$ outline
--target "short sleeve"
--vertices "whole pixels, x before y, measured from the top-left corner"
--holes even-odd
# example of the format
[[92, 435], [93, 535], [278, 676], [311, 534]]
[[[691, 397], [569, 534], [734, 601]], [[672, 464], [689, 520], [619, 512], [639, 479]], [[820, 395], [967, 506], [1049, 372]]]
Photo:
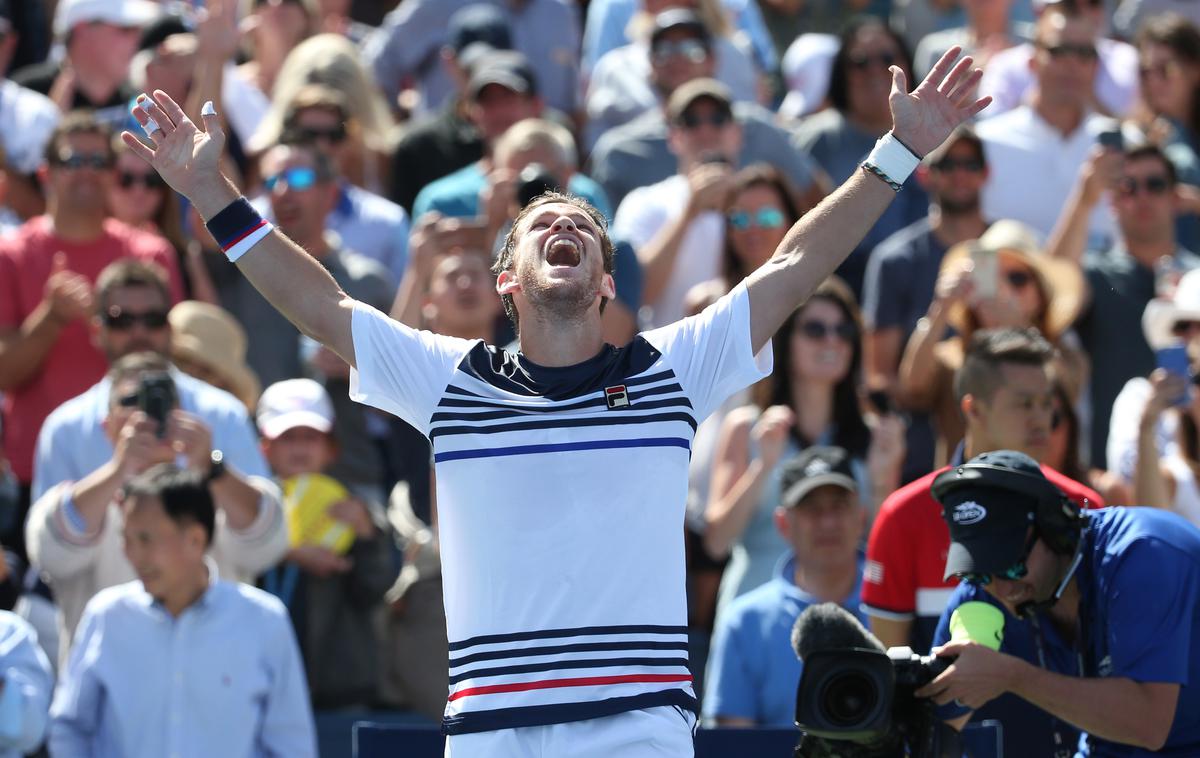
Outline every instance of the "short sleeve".
[[1123, 552], [1118, 563], [1112, 570], [1106, 629], [1108, 651], [1112, 662], [1111, 676], [1129, 678], [1136, 681], [1185, 684], [1192, 665], [1189, 659], [1194, 643], [1194, 605], [1177, 599], [1197, 597], [1200, 592], [1200, 565], [1196, 558], [1156, 539], [1146, 538], [1133, 543]]
[[730, 292], [698, 314], [643, 334], [644, 338], [665, 356], [695, 408], [698, 421], [705, 418], [731, 395], [770, 374], [773, 360], [769, 342], [757, 355], [753, 355], [750, 328], [750, 307], [747, 289], [744, 280]]
[[898, 620], [912, 619], [915, 612], [917, 587], [916, 568], [913, 554], [914, 544], [906, 533], [904, 520], [899, 508], [891, 507], [886, 500], [870, 532], [862, 589], [862, 603], [864, 612], [871, 615]]
[[0, 329], [11, 329], [19, 326], [22, 320], [19, 294], [20, 284], [15, 264], [13, 260], [4, 249], [0, 249]]
[[741, 614], [730, 612], [718, 618], [710, 652], [703, 702], [703, 715], [706, 721], [720, 717], [758, 720], [760, 716], [756, 707], [758, 693], [763, 689], [761, 684], [756, 684], [747, 657], [748, 650], [738, 632], [743, 628]]
[[360, 302], [356, 304], [352, 319], [352, 333], [356, 367], [351, 372], [349, 396], [352, 400], [393, 414], [424, 433], [428, 433], [428, 423], [434, 407], [449, 383], [455, 369], [464, 356], [479, 342], [449, 337], [412, 329], [390, 318], [374, 308]]

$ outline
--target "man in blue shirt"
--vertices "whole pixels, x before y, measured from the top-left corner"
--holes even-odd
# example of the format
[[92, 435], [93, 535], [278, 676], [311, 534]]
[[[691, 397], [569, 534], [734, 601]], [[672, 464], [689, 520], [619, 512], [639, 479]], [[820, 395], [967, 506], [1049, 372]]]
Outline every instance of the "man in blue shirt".
[[[939, 656], [957, 656], [952, 667], [916, 694], [972, 710], [1009, 691], [1084, 732], [1076, 756], [1200, 755], [1200, 532], [1176, 514], [1148, 508], [1110, 508], [1083, 514], [1042, 476], [1036, 463], [1022, 454], [1006, 451], [980, 456], [936, 479], [932, 489], [943, 505], [952, 540], [945, 572], [980, 586], [1013, 615], [1036, 618], [1033, 662], [972, 642], [953, 642], [938, 649]], [[1071, 754], [1064, 744], [1057, 753]]]
[[49, 749], [53, 755], [138, 757], [266, 755], [296, 757], [315, 756], [315, 735], [304, 670], [285, 607], [275, 598], [250, 586], [218, 580], [215, 565], [205, 557], [214, 531], [215, 507], [204, 475], [163, 463], [128, 483], [122, 501], [125, 553], [140, 579], [104, 590], [89, 603], [78, 628], [79, 640], [63, 673], [51, 710]]
[[859, 599], [863, 560], [859, 551], [867, 516], [860, 502], [848, 452], [836, 447], [810, 447], [787, 462], [782, 475], [782, 501], [775, 513], [775, 525], [793, 549], [782, 557], [774, 580], [737, 599], [716, 622], [703, 708], [705, 719], [719, 726], [793, 727], [796, 693], [802, 665], [791, 645], [791, 633], [797, 618], [810, 604], [836, 602], [863, 621]]

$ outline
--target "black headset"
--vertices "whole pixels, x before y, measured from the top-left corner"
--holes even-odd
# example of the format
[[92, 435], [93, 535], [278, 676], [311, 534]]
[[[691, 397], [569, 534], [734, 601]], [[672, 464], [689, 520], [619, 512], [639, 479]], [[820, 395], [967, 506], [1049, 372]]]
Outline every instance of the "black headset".
[[968, 462], [947, 470], [936, 477], [931, 487], [932, 496], [941, 504], [952, 493], [961, 489], [993, 489], [1017, 494], [1035, 501], [1035, 532], [1054, 553], [1069, 555], [1075, 551], [1087, 519], [1078, 505], [1056, 486], [1044, 477], [986, 463], [972, 463]]

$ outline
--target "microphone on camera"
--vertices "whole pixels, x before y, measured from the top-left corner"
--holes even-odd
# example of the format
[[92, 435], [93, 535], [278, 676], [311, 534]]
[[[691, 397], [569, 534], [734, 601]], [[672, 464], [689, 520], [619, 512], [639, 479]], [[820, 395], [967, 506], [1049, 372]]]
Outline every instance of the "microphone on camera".
[[864, 627], [858, 619], [835, 603], [824, 603], [810, 606], [802, 612], [793, 627], [791, 638], [793, 648], [802, 661], [815, 652], [855, 648], [873, 650], [886, 654], [885, 646]]

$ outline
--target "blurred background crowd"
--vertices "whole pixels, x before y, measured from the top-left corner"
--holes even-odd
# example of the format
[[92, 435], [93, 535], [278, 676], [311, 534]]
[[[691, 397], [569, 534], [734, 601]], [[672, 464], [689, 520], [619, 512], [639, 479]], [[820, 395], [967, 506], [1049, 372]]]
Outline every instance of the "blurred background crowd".
[[[620, 346], [639, 332], [698, 312], [768, 260], [790, 226], [851, 174], [890, 124], [891, 65], [915, 82], [954, 44], [974, 56], [993, 104], [924, 161], [862, 243], [774, 337], [775, 372], [703, 423], [693, 444], [687, 527], [692, 668], [708, 725], [791, 726], [798, 666], [785, 639], [806, 605], [831, 599], [864, 618], [883, 641], [926, 651], [953, 583], [941, 580], [947, 539], [924, 511], [931, 472], [989, 449], [1020, 449], [1061, 475], [1055, 482], [1090, 505], [1135, 504], [1176, 510], [1200, 525], [1200, 397], [1186, 378], [1200, 357], [1200, 2], [1184, 0], [599, 0], [0, 0], [0, 545], [0, 605], [36, 629], [48, 677], [70, 660], [77, 624], [95, 593], [133, 579], [114, 498], [128, 479], [165, 460], [220, 473], [211, 556], [222, 577], [258, 585], [286, 605], [298, 641], [313, 711], [322, 714], [401, 711], [436, 723], [446, 702], [448, 655], [441, 599], [434, 477], [427, 440], [400, 420], [349, 401], [350, 367], [285, 321], [230, 265], [194, 211], [117, 138], [138, 92], [165, 90], [194, 117], [213, 100], [229, 135], [226, 170], [259, 211], [321, 262], [348, 293], [416, 328], [504, 345], [514, 340], [489, 272], [495, 250], [524, 202], [548, 189], [565, 188], [601, 210], [616, 245], [617, 298], [604, 313], [606, 340]], [[340, 725], [322, 745], [329, 755], [345, 754], [349, 741]], [[36, 729], [5, 745], [16, 752], [37, 749], [43, 733]]]

